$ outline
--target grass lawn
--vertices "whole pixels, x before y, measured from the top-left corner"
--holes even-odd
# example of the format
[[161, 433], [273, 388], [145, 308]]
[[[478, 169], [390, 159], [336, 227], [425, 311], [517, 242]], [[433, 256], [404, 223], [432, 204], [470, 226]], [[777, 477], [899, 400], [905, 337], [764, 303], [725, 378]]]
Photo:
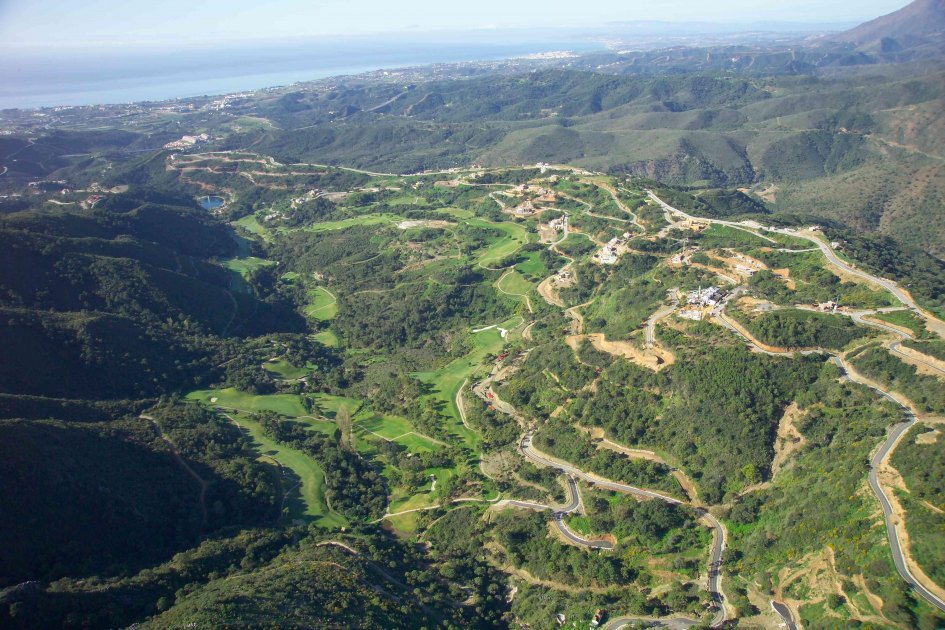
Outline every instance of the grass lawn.
[[314, 339], [326, 346], [336, 348], [340, 346], [340, 341], [336, 334], [331, 329], [320, 332], [314, 335]]
[[503, 292], [515, 295], [523, 295], [527, 294], [533, 289], [533, 285], [519, 273], [514, 270], [503, 275], [500, 282], [495, 285]]
[[354, 425], [367, 434], [366, 439], [381, 439], [395, 442], [403, 446], [412, 453], [432, 452], [444, 448], [440, 443], [421, 434], [416, 433], [415, 429], [407, 419], [398, 416], [386, 415], [379, 415], [364, 411]]
[[458, 208], [449, 207], [437, 209], [437, 213], [438, 212], [444, 213], [456, 218], [463, 219], [470, 219], [476, 216], [475, 213], [469, 210]]
[[402, 435], [392, 441], [403, 446], [412, 453], [433, 452], [443, 448], [442, 445], [422, 435], [414, 433]]
[[451, 362], [439, 370], [413, 374], [421, 381], [433, 386], [434, 392], [423, 398], [432, 398], [443, 404], [443, 410], [449, 419], [448, 430], [457, 436], [466, 444], [475, 448], [480, 439], [478, 434], [466, 428], [462, 423], [460, 415], [455, 403], [455, 397], [464, 380], [478, 368], [486, 355], [499, 353], [503, 347], [504, 341], [496, 328], [472, 334], [473, 349], [466, 355]]
[[567, 526], [577, 532], [586, 536], [591, 534], [590, 520], [589, 517], [583, 516], [573, 516], [568, 518]]
[[342, 405], [346, 404], [351, 414], [356, 415], [359, 409], [363, 405], [361, 400], [323, 393], [317, 393], [312, 395], [316, 402], [318, 407], [326, 417], [333, 418]]
[[387, 204], [391, 206], [408, 205], [427, 205], [428, 201], [422, 196], [400, 195], [402, 196], [395, 197], [387, 201]]
[[[431, 492], [412, 492], [409, 496], [390, 501], [389, 512], [393, 513], [420, 508], [428, 507], [436, 503], [436, 498]], [[428, 476], [425, 486], [428, 491], [431, 486], [432, 481]]]
[[514, 267], [518, 272], [526, 276], [534, 276], [543, 277], [550, 274], [543, 262], [541, 261], [539, 252], [529, 252], [521, 254], [525, 260]]
[[332, 319], [338, 314], [337, 300], [331, 292], [322, 287], [317, 287], [308, 291], [309, 304], [304, 309], [307, 316], [320, 321], [327, 321]]
[[276, 442], [264, 434], [260, 425], [252, 420], [244, 414], [234, 414], [234, 418], [243, 429], [243, 434], [254, 444], [261, 454], [260, 460], [270, 462], [274, 460], [287, 469], [282, 477], [283, 491], [289, 492], [285, 504], [288, 509], [288, 518], [292, 520], [298, 519], [313, 522], [319, 526], [332, 528], [346, 525], [347, 521], [344, 517], [330, 510], [324, 495], [324, 473], [316, 461], [304, 453]]
[[368, 214], [341, 220], [314, 224], [303, 228], [307, 231], [317, 232], [343, 229], [354, 226], [362, 226], [386, 224], [400, 222], [404, 218], [397, 215], [386, 213], [380, 213], [378, 214]]
[[218, 406], [246, 412], [271, 411], [290, 417], [296, 417], [309, 414], [301, 402], [299, 396], [294, 394], [275, 394], [259, 396], [239, 391], [234, 388], [201, 390], [191, 392], [185, 397], [189, 400], [198, 401], [211, 406]]
[[329, 436], [333, 436], [337, 430], [337, 426], [334, 422], [325, 420], [320, 420], [309, 417], [299, 417], [292, 420], [312, 431], [324, 434]]
[[506, 222], [498, 223], [479, 218], [467, 219], [468, 224], [476, 227], [499, 230], [505, 234], [493, 242], [481, 253], [477, 262], [483, 266], [499, 261], [514, 253], [528, 242], [528, 233], [525, 227], [514, 223]]
[[362, 419], [358, 420], [357, 425], [388, 440], [392, 440], [407, 433], [411, 433], [414, 429], [410, 422], [404, 418], [387, 415], [381, 416], [372, 414]]
[[397, 531], [407, 534], [413, 534], [417, 532], [418, 528], [418, 513], [409, 513], [386, 519], [389, 524]]
[[234, 223], [250, 232], [259, 236], [268, 241], [270, 237], [268, 230], [259, 223], [254, 215], [249, 215], [238, 220]]
[[256, 257], [249, 257], [245, 258], [237, 258], [221, 261], [222, 266], [238, 273], [245, 277], [251, 272], [263, 267], [274, 265], [276, 261], [267, 260]]
[[272, 361], [268, 361], [263, 364], [264, 369], [272, 373], [285, 380], [295, 380], [312, 373], [312, 367], [297, 367], [283, 359]]

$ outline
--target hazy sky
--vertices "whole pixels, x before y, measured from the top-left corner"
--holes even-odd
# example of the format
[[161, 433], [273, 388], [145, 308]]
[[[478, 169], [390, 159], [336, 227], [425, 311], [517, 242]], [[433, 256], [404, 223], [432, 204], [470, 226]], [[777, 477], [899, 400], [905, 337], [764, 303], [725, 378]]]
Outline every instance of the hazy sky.
[[554, 0], [474, 0], [467, 2], [445, 0], [0, 0], [0, 47], [64, 47], [174, 42], [182, 44], [236, 40], [434, 30], [463, 30], [502, 27], [553, 26], [592, 26], [614, 21], [641, 20], [743, 22], [762, 20], [809, 22], [861, 22], [897, 9], [908, 0], [781, 0], [588, 0], [581, 2]]

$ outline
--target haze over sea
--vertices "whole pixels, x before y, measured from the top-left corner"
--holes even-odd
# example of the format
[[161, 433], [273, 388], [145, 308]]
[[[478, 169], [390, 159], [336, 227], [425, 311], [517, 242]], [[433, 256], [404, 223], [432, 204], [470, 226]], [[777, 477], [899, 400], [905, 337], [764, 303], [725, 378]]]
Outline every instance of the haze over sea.
[[247, 91], [340, 75], [429, 64], [508, 59], [535, 53], [568, 50], [580, 52], [599, 49], [602, 45], [587, 41], [514, 41], [509, 43], [373, 41], [360, 39], [346, 42], [303, 42], [262, 45], [257, 42], [242, 48], [232, 46], [181, 50], [169, 49], [129, 52], [119, 48], [98, 50], [93, 52], [35, 51], [7, 54], [0, 68], [0, 109], [124, 103], [161, 100]]

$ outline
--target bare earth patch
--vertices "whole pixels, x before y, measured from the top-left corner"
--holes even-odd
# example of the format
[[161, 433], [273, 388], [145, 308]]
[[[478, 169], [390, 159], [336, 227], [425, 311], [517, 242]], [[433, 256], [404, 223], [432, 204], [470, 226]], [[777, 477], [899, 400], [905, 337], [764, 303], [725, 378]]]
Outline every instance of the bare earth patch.
[[940, 435], [940, 433], [936, 428], [931, 431], [927, 432], [921, 434], [916, 437], [915, 442], [917, 444], [933, 444], [937, 442]]
[[916, 351], [915, 349], [900, 345], [897, 350], [905, 357], [899, 355], [904, 361], [916, 367], [918, 373], [934, 376], [941, 379], [945, 378], [940, 370], [945, 371], [945, 362], [929, 355]]
[[773, 184], [771, 184], [764, 189], [756, 192], [757, 196], [767, 203], [775, 203], [777, 194], [779, 190], [777, 186]]
[[562, 308], [564, 307], [564, 303], [558, 295], [555, 289], [555, 282], [553, 276], [542, 281], [537, 287], [537, 291], [542, 298], [549, 304]]
[[779, 422], [775, 447], [775, 454], [771, 468], [773, 477], [784, 468], [791, 455], [803, 447], [808, 442], [794, 424], [803, 414], [796, 402], [785, 409], [784, 413]]
[[408, 221], [403, 221], [398, 224], [398, 228], [404, 230], [412, 228], [420, 228], [424, 227], [429, 228], [448, 228], [454, 226], [455, 224], [447, 221], [439, 220], [406, 220]]
[[[799, 618], [798, 609], [805, 604], [823, 602], [829, 594], [842, 595], [846, 601], [846, 606], [851, 616], [864, 622], [878, 623], [883, 626], [891, 624], [888, 619], [878, 617], [871, 612], [859, 609], [843, 589], [843, 578], [837, 570], [834, 552], [829, 546], [818, 552], [814, 552], [804, 557], [796, 564], [782, 569], [779, 573], [779, 584], [776, 590], [776, 598], [786, 603], [792, 610], [795, 619]], [[798, 581], [804, 581], [809, 594], [802, 600], [787, 598], [784, 593], [790, 585]], [[829, 610], [828, 616], [836, 619], [838, 627], [842, 627], [843, 619]], [[874, 605], [873, 599], [870, 597], [870, 604]], [[882, 608], [877, 608], [875, 612], [880, 612]]]
[[481, 468], [484, 474], [491, 478], [508, 476], [514, 469], [517, 462], [516, 457], [513, 453], [504, 451], [496, 451], [496, 452], [483, 455], [481, 459]]
[[852, 579], [854, 583], [867, 599], [873, 608], [878, 611], [882, 610], [885, 601], [879, 596], [870, 590], [863, 575], [859, 574]]
[[775, 275], [780, 277], [784, 279], [786, 283], [787, 288], [791, 290], [796, 290], [796, 282], [790, 278], [790, 268], [780, 268], [778, 269], [772, 269], [771, 272]]
[[643, 350], [626, 341], [607, 341], [605, 335], [597, 333], [588, 335], [573, 335], [568, 337], [566, 342], [576, 353], [582, 341], [586, 340], [590, 341], [593, 347], [600, 351], [625, 358], [645, 368], [655, 371], [661, 370], [675, 362], [675, 356], [669, 351], [657, 346]]

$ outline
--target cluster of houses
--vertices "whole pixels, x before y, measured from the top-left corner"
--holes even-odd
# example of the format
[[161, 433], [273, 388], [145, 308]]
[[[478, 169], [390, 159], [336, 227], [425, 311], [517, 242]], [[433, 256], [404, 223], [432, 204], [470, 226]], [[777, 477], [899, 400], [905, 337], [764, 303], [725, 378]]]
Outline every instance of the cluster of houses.
[[231, 107], [234, 101], [254, 96], [254, 92], [243, 92], [234, 94], [226, 95], [205, 105], [203, 109], [214, 111], [220, 111]]
[[748, 266], [744, 264], [739, 263], [735, 265], [735, 270], [740, 274], [744, 276], [750, 277], [754, 275], [758, 272], [758, 269]]
[[690, 292], [687, 296], [687, 304], [694, 305], [701, 307], [713, 307], [719, 304], [725, 296], [725, 292], [717, 286], [711, 286], [704, 289], [700, 288], [695, 291]]
[[685, 308], [678, 311], [678, 316], [684, 319], [696, 321], [701, 321], [705, 314], [705, 309], [714, 307], [720, 304], [725, 296], [725, 292], [717, 286], [711, 286], [704, 289], [700, 288], [687, 294], [687, 303], [690, 308]]
[[624, 232], [621, 236], [613, 238], [598, 251], [592, 258], [601, 264], [609, 265], [614, 264], [618, 261], [619, 257], [631, 236], [630, 232]]
[[164, 145], [164, 148], [173, 149], [184, 149], [192, 147], [200, 143], [209, 141], [210, 139], [209, 135], [205, 133], [200, 134], [195, 136], [191, 135], [185, 135], [180, 139], [175, 141], [169, 142]]
[[516, 186], [511, 192], [513, 195], [517, 193], [524, 197], [524, 201], [513, 209], [512, 214], [522, 217], [531, 216], [544, 208], [536, 207], [536, 204], [554, 204], [557, 200], [557, 196], [554, 191], [540, 187], [535, 188], [526, 183]]

